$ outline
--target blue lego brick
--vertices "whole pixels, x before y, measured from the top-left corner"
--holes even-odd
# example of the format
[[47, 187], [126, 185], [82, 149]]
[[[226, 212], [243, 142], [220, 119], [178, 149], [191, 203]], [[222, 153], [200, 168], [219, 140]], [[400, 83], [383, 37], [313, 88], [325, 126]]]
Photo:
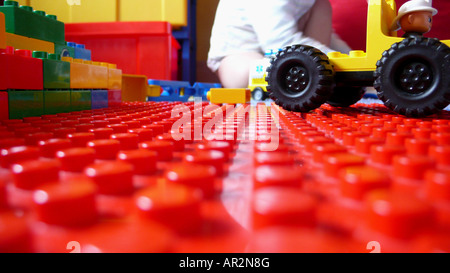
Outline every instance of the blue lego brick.
[[148, 100], [151, 101], [188, 101], [192, 97], [200, 97], [206, 100], [206, 95], [207, 91], [211, 88], [217, 88], [221, 86], [219, 84], [199, 83], [195, 83], [194, 85], [190, 85], [190, 83], [185, 81], [177, 81], [157, 80], [149, 79], [148, 81], [149, 85], [157, 85], [161, 87], [163, 91], [159, 97], [149, 97]]
[[207, 92], [212, 88], [222, 88], [222, 85], [219, 83], [203, 83], [198, 82], [194, 83], [193, 87], [196, 91], [196, 94], [202, 96], [202, 98], [206, 98]]
[[92, 98], [91, 96], [92, 109], [108, 108], [108, 90], [92, 90], [91, 94]]
[[149, 85], [156, 85], [161, 86], [162, 89], [170, 94], [177, 92], [180, 93], [185, 93], [191, 94], [195, 93], [192, 87], [189, 82], [183, 81], [179, 81], [159, 80], [149, 79], [148, 82]]
[[91, 50], [86, 49], [84, 44], [77, 44], [73, 42], [67, 42], [67, 44], [68, 46], [73, 48], [74, 50], [74, 58], [76, 59], [91, 60]]
[[183, 81], [177, 81], [159, 80], [149, 79], [148, 82], [149, 85], [156, 85], [161, 87], [163, 91], [162, 90], [161, 96], [157, 97], [148, 97], [147, 100], [150, 101], [179, 101], [184, 102], [188, 101], [190, 97], [195, 95], [195, 91], [192, 87], [189, 82]]

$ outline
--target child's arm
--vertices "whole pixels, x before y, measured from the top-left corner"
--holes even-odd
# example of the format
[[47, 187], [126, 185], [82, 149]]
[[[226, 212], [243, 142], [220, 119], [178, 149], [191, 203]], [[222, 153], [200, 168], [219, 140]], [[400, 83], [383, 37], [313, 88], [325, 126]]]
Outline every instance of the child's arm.
[[348, 52], [351, 48], [333, 32], [332, 25], [332, 10], [331, 5], [328, 0], [246, 0], [248, 12], [248, 20], [252, 25], [257, 36], [263, 53], [271, 49], [277, 49], [286, 45], [299, 44], [309, 45], [317, 48], [325, 53], [337, 50], [343, 52]]

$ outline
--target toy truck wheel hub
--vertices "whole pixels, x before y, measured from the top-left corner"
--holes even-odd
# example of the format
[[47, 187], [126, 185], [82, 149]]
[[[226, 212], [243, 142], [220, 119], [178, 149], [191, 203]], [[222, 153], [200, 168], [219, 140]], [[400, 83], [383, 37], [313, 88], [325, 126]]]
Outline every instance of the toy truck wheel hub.
[[298, 92], [302, 91], [307, 87], [308, 83], [308, 78], [306, 70], [302, 67], [298, 66], [295, 66], [289, 70], [288, 74], [286, 78], [286, 83], [289, 88], [294, 90]]
[[402, 90], [411, 94], [420, 94], [424, 92], [432, 86], [433, 80], [432, 72], [428, 65], [419, 61], [406, 64], [402, 69], [400, 69], [399, 85]]

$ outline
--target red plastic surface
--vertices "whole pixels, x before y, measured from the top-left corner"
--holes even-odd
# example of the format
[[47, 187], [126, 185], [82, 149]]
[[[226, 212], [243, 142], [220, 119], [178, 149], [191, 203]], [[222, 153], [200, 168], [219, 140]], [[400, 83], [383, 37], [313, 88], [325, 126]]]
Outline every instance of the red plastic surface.
[[[377, 244], [381, 252], [450, 252], [450, 142], [447, 137], [450, 124], [450, 115], [446, 111], [427, 119], [409, 119], [396, 115], [383, 106], [357, 104], [348, 108], [333, 108], [327, 105], [306, 114], [288, 112], [275, 105], [268, 107], [262, 104], [238, 106], [211, 131], [198, 139], [175, 140], [186, 130], [189, 136], [195, 136], [213, 117], [204, 111], [207, 104], [184, 103], [192, 118], [183, 128], [172, 127], [179, 117], [171, 118], [171, 111], [178, 102], [124, 103], [119, 107], [1, 121], [0, 129], [0, 252], [71, 252], [76, 245], [81, 252], [368, 252]], [[230, 110], [231, 106], [223, 106], [220, 110]]]
[[106, 23], [73, 23], [65, 24], [65, 30], [66, 40], [84, 44], [93, 52], [93, 59], [116, 64], [126, 74], [146, 75], [148, 79], [173, 80], [177, 80], [178, 62], [178, 50], [180, 47], [176, 39], [172, 36], [170, 23], [165, 22], [110, 22]]

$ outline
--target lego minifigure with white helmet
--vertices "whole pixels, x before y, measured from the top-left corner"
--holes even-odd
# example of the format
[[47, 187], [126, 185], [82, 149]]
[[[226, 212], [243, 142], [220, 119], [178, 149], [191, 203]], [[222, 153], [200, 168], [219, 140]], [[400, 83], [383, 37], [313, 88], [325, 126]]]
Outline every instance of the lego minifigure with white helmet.
[[425, 33], [430, 32], [432, 25], [432, 17], [437, 14], [438, 11], [432, 7], [432, 0], [410, 0], [402, 5], [399, 9], [397, 18], [395, 18], [391, 28], [391, 30], [395, 31], [401, 29], [405, 32], [404, 37], [410, 37], [421, 36]]

